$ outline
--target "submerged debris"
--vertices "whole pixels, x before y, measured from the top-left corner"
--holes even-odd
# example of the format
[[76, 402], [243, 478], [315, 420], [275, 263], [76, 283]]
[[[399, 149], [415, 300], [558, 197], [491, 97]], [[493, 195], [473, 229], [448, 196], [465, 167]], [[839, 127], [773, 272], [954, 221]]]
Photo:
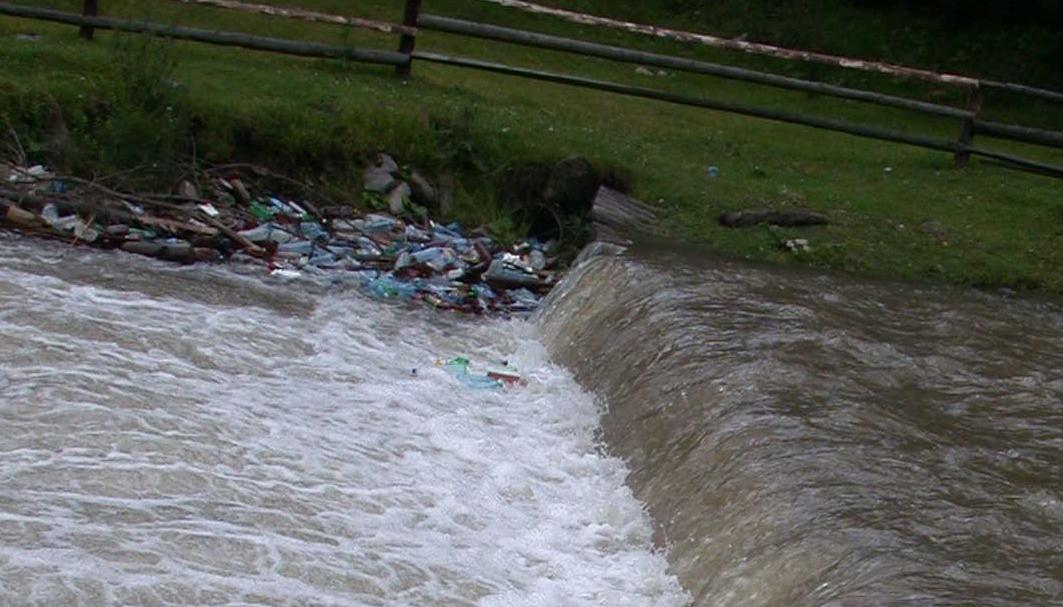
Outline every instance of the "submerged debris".
[[[200, 180], [198, 184], [181, 181], [174, 196], [119, 193], [89, 181], [54, 176], [39, 166], [24, 170], [0, 165], [0, 174], [7, 186], [0, 185], [0, 221], [23, 232], [182, 263], [236, 261], [260, 263], [277, 277], [294, 278], [304, 275], [352, 274], [367, 293], [380, 298], [424, 302], [436, 308], [473, 313], [520, 313], [534, 310], [558, 279], [550, 255], [556, 244], [532, 239], [507, 249], [480, 232], [465, 233], [457, 223], [441, 224], [398, 204], [391, 205], [392, 213], [378, 212], [360, 215], [348, 207], [322, 212], [308, 200], [293, 200], [257, 186], [234, 171]], [[384, 179], [390, 176], [389, 157], [378, 165], [375, 186], [409, 194]]]
[[507, 367], [500, 369], [490, 369], [482, 370], [474, 367], [470, 360], [464, 357], [458, 357], [448, 360], [437, 360], [436, 365], [441, 367], [466, 387], [475, 390], [495, 390], [515, 386], [523, 386], [527, 383], [518, 373]]

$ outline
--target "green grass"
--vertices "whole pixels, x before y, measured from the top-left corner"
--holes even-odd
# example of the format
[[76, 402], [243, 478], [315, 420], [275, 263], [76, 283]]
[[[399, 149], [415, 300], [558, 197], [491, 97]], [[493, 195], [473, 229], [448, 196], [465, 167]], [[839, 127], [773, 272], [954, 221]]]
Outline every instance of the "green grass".
[[[624, 167], [634, 176], [635, 193], [658, 207], [670, 231], [733, 256], [843, 270], [868, 275], [932, 280], [987, 287], [1007, 286], [1063, 294], [1063, 182], [979, 163], [957, 171], [948, 155], [816, 130], [521, 79], [418, 63], [409, 84], [396, 81], [388, 68], [303, 59], [183, 43], [144, 47], [102, 32], [92, 44], [77, 40], [75, 28], [4, 18], [0, 22], [0, 118], [14, 123], [39, 157], [46, 158], [51, 99], [61, 107], [76, 148], [65, 155], [72, 171], [105, 173], [192, 152], [209, 161], [254, 160], [315, 180], [335, 197], [358, 202], [356, 168], [368, 150], [382, 148], [433, 174], [449, 167], [459, 175], [458, 217], [467, 223], [485, 223], [504, 233], [516, 230], [513, 219], [494, 198], [496, 183], [508, 168], [582, 153], [603, 167]], [[952, 139], [958, 131], [956, 122], [855, 103], [693, 75], [642, 76], [632, 66], [425, 32], [418, 47], [735, 101], [864, 122]], [[817, 77], [957, 104], [961, 93], [869, 75], [840, 74], [806, 66], [793, 66], [521, 14], [471, 0], [435, 0], [427, 3], [433, 12], [693, 57], [773, 68], [793, 74], [812, 69]], [[369, 32], [186, 6], [176, 2], [105, 2], [106, 13], [339, 44], [393, 48], [395, 38]], [[787, 205], [824, 211], [833, 225], [805, 230], [724, 230], [714, 222], [721, 211]], [[394, 0], [334, 1], [287, 1], [291, 4], [395, 21], [402, 3]], [[1033, 119], [1047, 126], [1063, 124], [1060, 108], [987, 104], [990, 117], [1007, 120]], [[149, 73], [141, 87], [120, 86], [140, 64], [173, 58], [172, 80], [180, 85], [153, 89]], [[979, 144], [1063, 165], [1061, 153], [1011, 143], [979, 140]], [[808, 237], [813, 253], [797, 255], [781, 250], [779, 238]], [[16, 41], [14, 32], [42, 33], [39, 42]], [[59, 0], [42, 4], [72, 9], [81, 3]], [[706, 175], [709, 164], [720, 168], [717, 179]]]

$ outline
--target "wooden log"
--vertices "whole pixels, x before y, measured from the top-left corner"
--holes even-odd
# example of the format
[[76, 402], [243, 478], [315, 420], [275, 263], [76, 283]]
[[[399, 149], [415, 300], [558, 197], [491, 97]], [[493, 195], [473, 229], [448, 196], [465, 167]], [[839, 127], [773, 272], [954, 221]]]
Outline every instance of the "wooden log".
[[49, 203], [55, 204], [58, 211], [65, 215], [80, 214], [91, 214], [103, 223], [128, 224], [137, 220], [136, 216], [126, 211], [110, 208], [96, 203], [80, 200], [76, 201], [58, 197], [48, 197], [33, 195], [11, 190], [0, 189], [0, 199], [5, 199], [21, 205], [30, 210], [38, 213]]
[[[408, 78], [412, 68], [412, 54], [415, 49], [416, 43], [416, 37], [412, 35], [403, 35], [400, 41], [398, 52], [406, 56], [411, 58], [409, 61], [396, 67], [396, 75], [402, 78]], [[403, 22], [405, 26], [415, 29], [418, 25], [421, 6], [421, 0], [406, 0]]]
[[354, 17], [336, 15], [296, 8], [284, 8], [265, 4], [242, 2], [231, 0], [175, 0], [183, 3], [255, 13], [279, 17], [360, 28], [391, 34], [416, 35], [416, 29], [408, 26]]
[[203, 212], [199, 212], [199, 217], [203, 220], [209, 223], [252, 255], [261, 258], [268, 257], [269, 253], [262, 247], [252, 242], [245, 237], [236, 232], [217, 219]]
[[300, 56], [332, 58], [379, 64], [401, 65], [409, 61], [409, 56], [391, 51], [343, 47], [227, 32], [219, 32], [186, 27], [102, 17], [88, 17], [51, 9], [17, 5], [0, 1], [0, 14], [62, 23], [79, 26], [86, 25], [96, 28], [154, 35], [168, 38]]
[[827, 217], [819, 213], [794, 210], [755, 210], [751, 211], [727, 212], [720, 215], [718, 222], [725, 227], [748, 227], [765, 224], [788, 227], [801, 227], [827, 225], [829, 222]]
[[45, 222], [36, 214], [26, 210], [14, 204], [0, 203], [1, 212], [0, 213], [0, 219], [6, 222], [20, 227], [35, 228], [44, 226]]
[[862, 60], [814, 52], [791, 49], [770, 45], [689, 32], [601, 17], [541, 5], [521, 0], [481, 0], [487, 2], [536, 14], [547, 15], [583, 25], [602, 26], [662, 38], [784, 59], [818, 63], [839, 67], [916, 79], [943, 84], [974, 87], [980, 83], [977, 79], [959, 75], [940, 73], [888, 63]]
[[[84, 0], [82, 14], [88, 17], [96, 17], [98, 13], [98, 0]], [[90, 26], [85, 26], [81, 26], [79, 34], [82, 39], [88, 40], [92, 40], [94, 36], [94, 29]]]
[[529, 46], [570, 52], [624, 62], [667, 68], [825, 95], [911, 110], [929, 114], [965, 119], [973, 118], [973, 114], [968, 110], [867, 91], [690, 59], [652, 53], [549, 35], [431, 15], [422, 15], [417, 24], [420, 28]]

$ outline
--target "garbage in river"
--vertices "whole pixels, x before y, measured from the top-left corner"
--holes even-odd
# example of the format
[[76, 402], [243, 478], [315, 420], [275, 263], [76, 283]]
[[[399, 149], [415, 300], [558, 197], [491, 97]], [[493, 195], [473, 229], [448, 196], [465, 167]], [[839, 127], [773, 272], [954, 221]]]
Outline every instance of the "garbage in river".
[[172, 195], [125, 194], [74, 177], [58, 177], [40, 166], [24, 169], [0, 165], [0, 177], [6, 176], [7, 189], [0, 185], [0, 221], [27, 233], [178, 262], [246, 262], [263, 264], [273, 276], [289, 279], [310, 276], [353, 277], [365, 292], [375, 297], [424, 303], [438, 309], [475, 313], [523, 313], [535, 310], [558, 279], [551, 256], [557, 242], [533, 239], [505, 248], [480, 231], [466, 232], [458, 223], [441, 224], [428, 218], [421, 207], [412, 212], [408, 206], [360, 215], [348, 206], [338, 205], [321, 209], [307, 200], [295, 200], [258, 187], [235, 170], [209, 172], [196, 184], [183, 180]]
[[475, 390], [496, 390], [511, 386], [521, 386], [526, 385], [526, 381], [517, 373], [509, 368], [480, 370], [474, 368], [470, 360], [464, 357], [457, 357], [446, 361], [441, 359], [436, 361], [436, 365], [441, 367], [466, 387]]

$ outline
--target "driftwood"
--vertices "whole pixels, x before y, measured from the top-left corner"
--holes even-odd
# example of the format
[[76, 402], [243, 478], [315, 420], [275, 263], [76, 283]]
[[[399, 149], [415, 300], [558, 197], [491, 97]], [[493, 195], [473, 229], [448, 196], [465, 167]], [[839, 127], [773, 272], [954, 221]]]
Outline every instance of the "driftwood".
[[28, 194], [12, 190], [0, 189], [0, 199], [5, 199], [37, 214], [49, 203], [55, 204], [58, 211], [65, 214], [90, 214], [103, 223], [128, 223], [136, 221], [136, 216], [127, 211], [112, 208], [92, 201], [84, 200], [75, 201], [59, 196], [44, 196]]
[[789, 227], [795, 227], [825, 225], [830, 222], [824, 215], [812, 212], [791, 210], [783, 211], [757, 210], [755, 211], [727, 212], [722, 214], [718, 220], [721, 225], [727, 227], [745, 227], [766, 224]]
[[[39, 216], [40, 211], [48, 204], [54, 204], [57, 210], [64, 214], [88, 215], [105, 224], [139, 225], [156, 228], [172, 233], [184, 232], [210, 237], [216, 236], [220, 232], [252, 255], [258, 257], [268, 257], [269, 251], [250, 241], [218, 220], [200, 211], [187, 211], [188, 221], [143, 214], [139, 215], [85, 199], [74, 200], [61, 196], [40, 196], [0, 188], [0, 200], [8, 200], [11, 204], [1, 203], [5, 211], [0, 217], [20, 227], [53, 232]], [[192, 223], [193, 218], [208, 223], [211, 227]], [[173, 211], [182, 210], [172, 205], [158, 203]], [[103, 190], [107, 188], [89, 183]], [[126, 199], [130, 196], [120, 195]]]

